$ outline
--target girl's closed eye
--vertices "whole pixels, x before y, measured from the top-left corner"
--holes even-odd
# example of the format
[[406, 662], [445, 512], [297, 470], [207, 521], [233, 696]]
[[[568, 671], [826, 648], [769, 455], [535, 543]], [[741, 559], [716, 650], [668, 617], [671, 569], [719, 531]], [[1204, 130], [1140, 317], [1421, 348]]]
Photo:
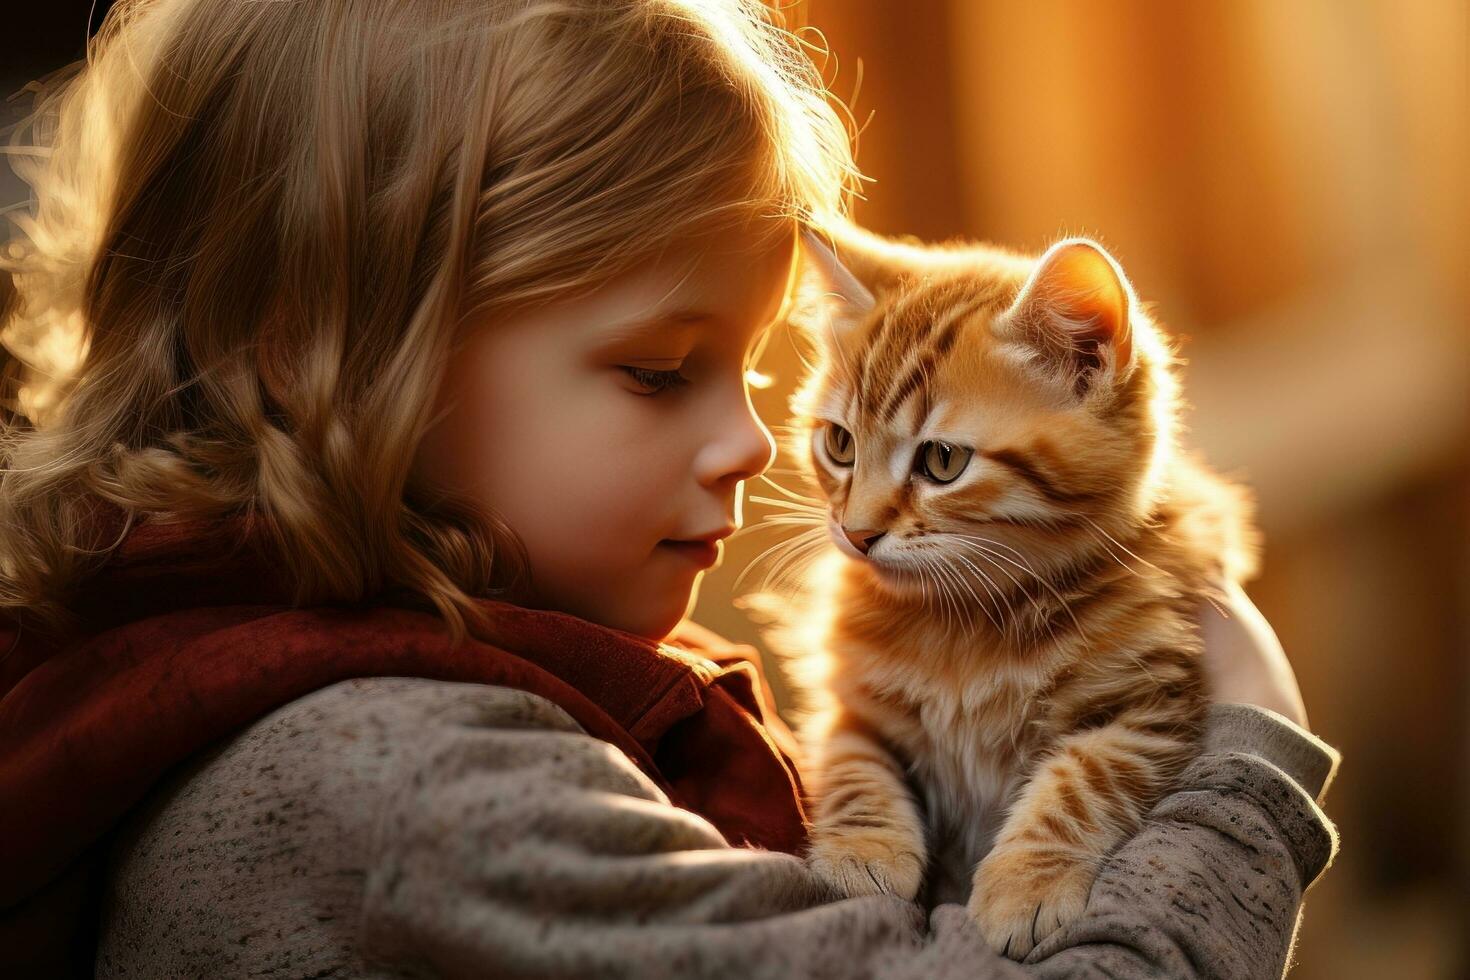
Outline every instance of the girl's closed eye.
[[634, 366], [623, 365], [619, 367], [640, 385], [650, 390], [640, 393], [646, 395], [657, 395], [665, 391], [681, 388], [689, 383], [689, 379], [684, 376], [677, 370], [658, 370]]

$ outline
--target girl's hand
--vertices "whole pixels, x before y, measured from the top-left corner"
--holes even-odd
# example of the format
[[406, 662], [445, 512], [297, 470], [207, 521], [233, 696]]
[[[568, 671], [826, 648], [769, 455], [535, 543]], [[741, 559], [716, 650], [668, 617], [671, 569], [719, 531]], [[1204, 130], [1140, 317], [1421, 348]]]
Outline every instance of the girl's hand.
[[1295, 674], [1273, 629], [1239, 585], [1233, 582], [1225, 585], [1224, 613], [1209, 601], [1202, 601], [1198, 613], [1205, 645], [1204, 662], [1207, 679], [1213, 700], [1248, 703], [1274, 710], [1304, 728], [1308, 728], [1305, 708]]

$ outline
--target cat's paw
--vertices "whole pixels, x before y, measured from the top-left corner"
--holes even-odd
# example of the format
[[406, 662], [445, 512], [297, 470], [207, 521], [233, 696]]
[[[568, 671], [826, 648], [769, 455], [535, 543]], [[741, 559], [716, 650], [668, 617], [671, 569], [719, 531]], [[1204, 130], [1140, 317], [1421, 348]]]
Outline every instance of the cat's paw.
[[898, 833], [875, 828], [860, 834], [849, 832], [838, 835], [815, 834], [805, 862], [815, 875], [847, 897], [886, 894], [912, 901], [918, 893], [924, 870], [924, 858]]
[[1081, 916], [1100, 866], [1094, 859], [1071, 856], [1052, 850], [1012, 846], [995, 848], [976, 868], [968, 908], [989, 945], [1001, 954], [1019, 961], [1049, 934]]

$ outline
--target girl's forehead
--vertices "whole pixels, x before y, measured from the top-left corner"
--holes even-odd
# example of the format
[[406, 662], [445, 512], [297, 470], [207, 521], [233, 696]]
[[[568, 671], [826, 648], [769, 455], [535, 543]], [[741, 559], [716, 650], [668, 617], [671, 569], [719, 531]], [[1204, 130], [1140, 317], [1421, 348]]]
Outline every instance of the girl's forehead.
[[754, 218], [736, 226], [692, 234], [683, 238], [680, 243], [705, 250], [713, 254], [732, 258], [769, 254], [784, 247], [795, 248], [799, 240], [800, 224], [793, 219]]
[[589, 292], [587, 299], [600, 304], [618, 304], [633, 308], [617, 329], [634, 329], [653, 317], [670, 326], [691, 325], [778, 292], [786, 293], [798, 252], [794, 230], [790, 236], [775, 237], [770, 234], [711, 235], [685, 241]]
[[474, 331], [486, 326], [502, 334], [521, 333], [534, 334], [548, 344], [592, 344], [599, 348], [635, 346], [641, 342], [689, 346], [702, 331], [714, 327], [764, 326], [774, 319], [791, 289], [796, 268], [797, 238], [794, 229], [789, 237], [766, 234], [711, 234], [689, 238], [632, 264], [630, 268], [599, 283], [569, 291], [566, 296], [479, 320]]

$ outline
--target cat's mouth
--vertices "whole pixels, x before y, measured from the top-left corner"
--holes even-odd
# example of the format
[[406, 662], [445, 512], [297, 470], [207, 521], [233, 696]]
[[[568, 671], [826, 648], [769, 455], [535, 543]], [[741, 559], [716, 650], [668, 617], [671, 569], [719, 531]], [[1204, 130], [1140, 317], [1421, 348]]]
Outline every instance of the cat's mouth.
[[[836, 547], [847, 557], [865, 565], [880, 575], [897, 582], [907, 583], [918, 579], [918, 571], [904, 562], [893, 560], [892, 554], [859, 551], [835, 526], [829, 524], [829, 534]], [[885, 549], [893, 547], [889, 541], [883, 541], [876, 546]]]

